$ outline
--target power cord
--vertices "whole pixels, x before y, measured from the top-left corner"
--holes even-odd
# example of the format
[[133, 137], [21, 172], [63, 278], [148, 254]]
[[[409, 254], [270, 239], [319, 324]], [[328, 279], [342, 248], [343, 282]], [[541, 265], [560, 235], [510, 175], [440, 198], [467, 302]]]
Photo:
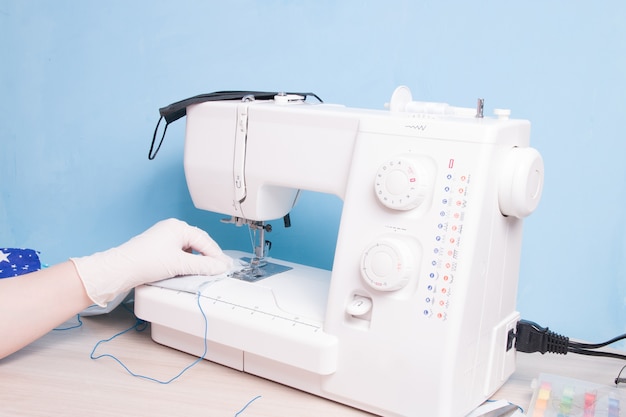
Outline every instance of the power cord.
[[[595, 350], [602, 348], [619, 341], [626, 339], [626, 333], [602, 343], [592, 344], [570, 341], [569, 338], [553, 332], [531, 321], [524, 320], [520, 320], [517, 324], [515, 333], [509, 333], [508, 346], [512, 346], [514, 341], [517, 352], [532, 353], [538, 352], [542, 354], [549, 353], [563, 354], [572, 353], [591, 356], [602, 357], [607, 357], [617, 359], [626, 360], [626, 355], [603, 351]], [[615, 380], [615, 385], [622, 383], [626, 383], [626, 378], [621, 377], [622, 372], [626, 369], [626, 364], [621, 370]]]
[[563, 354], [572, 353], [593, 356], [600, 356], [626, 360], [626, 355], [603, 351], [596, 350], [622, 340], [626, 339], [626, 334], [621, 335], [602, 343], [594, 344], [575, 342], [566, 337], [551, 331], [546, 326], [545, 328], [531, 321], [521, 320], [517, 323], [515, 335], [509, 335], [515, 338], [515, 347], [518, 352], [531, 353], [538, 352], [542, 354], [549, 353]]

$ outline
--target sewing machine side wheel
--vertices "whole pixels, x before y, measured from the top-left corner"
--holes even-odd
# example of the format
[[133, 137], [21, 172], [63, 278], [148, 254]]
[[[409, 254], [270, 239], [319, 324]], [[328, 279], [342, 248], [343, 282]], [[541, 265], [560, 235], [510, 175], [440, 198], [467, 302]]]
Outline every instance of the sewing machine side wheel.
[[410, 156], [405, 156], [401, 155], [390, 159], [381, 165], [376, 174], [374, 188], [377, 197], [382, 204], [387, 207], [396, 210], [410, 210], [419, 206], [425, 199], [431, 182], [429, 178], [428, 170]]
[[361, 273], [362, 277], [367, 284], [374, 289], [381, 291], [394, 291], [399, 290], [406, 286], [416, 273], [418, 268], [418, 260], [416, 255], [420, 252], [415, 248], [415, 244], [410, 237], [382, 237], [369, 245], [362, 254], [361, 261]]
[[536, 208], [540, 200], [543, 188], [544, 178], [544, 166], [542, 158], [538, 151], [533, 148], [522, 148], [516, 147], [509, 150], [502, 162], [498, 184], [498, 201], [501, 213], [506, 216], [513, 216], [521, 219], [531, 214]]

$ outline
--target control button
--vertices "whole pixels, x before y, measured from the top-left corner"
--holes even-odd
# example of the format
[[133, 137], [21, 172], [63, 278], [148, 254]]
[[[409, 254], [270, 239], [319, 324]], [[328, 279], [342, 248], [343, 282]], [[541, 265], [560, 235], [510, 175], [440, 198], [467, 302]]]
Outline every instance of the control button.
[[407, 284], [409, 280], [416, 278], [419, 263], [420, 251], [418, 245], [413, 238], [406, 236], [401, 237], [383, 237], [370, 244], [365, 250], [361, 258], [361, 274], [365, 282], [371, 287], [380, 291], [393, 291], [401, 289]]
[[362, 296], [355, 296], [352, 301], [348, 305], [346, 309], [347, 313], [353, 316], [362, 316], [367, 314], [371, 310], [372, 306], [372, 301], [370, 298]]
[[410, 210], [419, 206], [426, 198], [432, 182], [428, 164], [423, 164], [416, 158], [409, 156], [400, 156], [392, 159], [380, 166], [376, 174], [375, 181], [375, 192], [377, 197], [382, 204], [389, 208], [397, 210]]

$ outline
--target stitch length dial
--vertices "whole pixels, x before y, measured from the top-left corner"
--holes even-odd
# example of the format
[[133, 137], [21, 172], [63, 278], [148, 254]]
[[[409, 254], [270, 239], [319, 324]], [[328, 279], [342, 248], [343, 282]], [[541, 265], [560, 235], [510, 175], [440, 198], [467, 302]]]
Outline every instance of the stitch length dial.
[[361, 274], [365, 282], [374, 289], [381, 291], [395, 291], [404, 288], [410, 280], [415, 277], [417, 270], [417, 251], [414, 244], [410, 238], [390, 237], [382, 237], [370, 244], [363, 253], [361, 260]]

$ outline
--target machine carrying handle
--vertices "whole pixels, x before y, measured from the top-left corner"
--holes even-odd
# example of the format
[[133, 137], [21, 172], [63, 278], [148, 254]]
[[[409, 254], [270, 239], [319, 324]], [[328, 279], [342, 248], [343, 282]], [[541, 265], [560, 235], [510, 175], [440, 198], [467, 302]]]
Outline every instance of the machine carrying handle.
[[[274, 92], [248, 91], [219, 91], [217, 92], [202, 94], [175, 102], [159, 109], [160, 117], [155, 128], [149, 152], [148, 159], [151, 160], [155, 158], [162, 144], [169, 124], [181, 118], [186, 116], [186, 108], [191, 105], [211, 101], [236, 100], [242, 100], [248, 96], [252, 96], [256, 99], [263, 100], [268, 100], [273, 99], [276, 95], [285, 93]], [[164, 118], [166, 122], [164, 130], [156, 150], [154, 149], [156, 138], [160, 123]], [[314, 97], [321, 102], [323, 102], [315, 93], [286, 93], [302, 96], [306, 99], [309, 96]]]

